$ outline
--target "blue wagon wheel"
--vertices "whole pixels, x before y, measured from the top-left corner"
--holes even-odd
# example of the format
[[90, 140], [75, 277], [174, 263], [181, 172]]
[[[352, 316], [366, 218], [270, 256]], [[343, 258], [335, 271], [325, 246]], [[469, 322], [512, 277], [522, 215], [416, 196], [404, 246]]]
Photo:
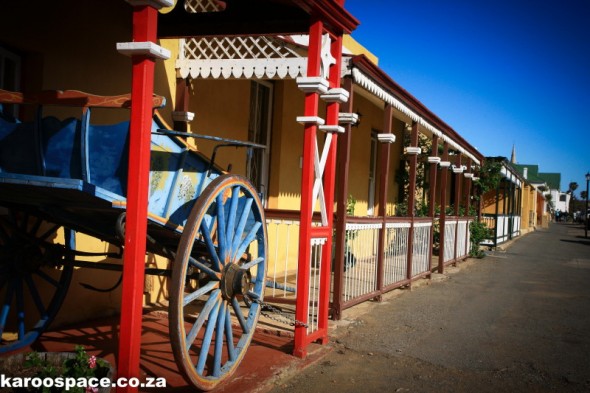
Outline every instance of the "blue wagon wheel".
[[75, 249], [74, 232], [59, 225], [46, 222], [40, 218], [21, 212], [10, 211], [0, 216], [0, 353], [6, 353], [32, 344], [49, 325], [55, 316], [63, 301], [71, 280], [73, 267], [71, 263], [65, 263], [73, 255], [70, 251]]
[[[233, 374], [242, 359], [252, 339], [260, 312], [264, 291], [267, 266], [267, 236], [263, 207], [255, 190], [245, 178], [235, 175], [223, 175], [213, 181], [198, 198], [184, 228], [172, 272], [172, 289], [170, 307], [170, 338], [177, 365], [189, 383], [203, 390], [210, 390]], [[245, 303], [244, 297], [254, 300]]]

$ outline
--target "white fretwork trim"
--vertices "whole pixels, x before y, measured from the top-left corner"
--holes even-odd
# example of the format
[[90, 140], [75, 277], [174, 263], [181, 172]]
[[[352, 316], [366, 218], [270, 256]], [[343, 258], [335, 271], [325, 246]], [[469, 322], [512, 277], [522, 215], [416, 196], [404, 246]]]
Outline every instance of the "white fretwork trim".
[[476, 181], [480, 179], [479, 177], [475, 176], [473, 176], [472, 179], [474, 181]]
[[346, 90], [342, 88], [331, 88], [333, 89], [329, 89], [327, 93], [320, 95], [320, 98], [329, 103], [335, 102], [340, 103], [345, 103], [348, 101], [349, 97], [349, 92]]
[[451, 166], [451, 162], [449, 161], [441, 161], [439, 164], [440, 167], [443, 168], [447, 168]]
[[382, 228], [383, 227], [382, 223], [348, 223], [347, 221], [346, 226], [346, 230], [377, 230]]
[[171, 113], [173, 121], [184, 122], [188, 122], [193, 120], [195, 115], [195, 113], [191, 112], [178, 111], [174, 111]]
[[411, 223], [401, 222], [387, 222], [386, 224], [386, 228], [409, 228], [411, 227]]
[[359, 117], [357, 113], [352, 113], [340, 112], [339, 115], [339, 123], [344, 124], [349, 124], [353, 125], [357, 123], [359, 119]]
[[432, 156], [428, 157], [428, 162], [432, 164], [439, 164], [441, 162], [441, 158], [436, 156]]
[[477, 164], [481, 163], [475, 157], [456, 142], [439, 130], [430, 124], [398, 99], [388, 92], [357, 68], [352, 68], [352, 72], [347, 70], [348, 73], [352, 75], [355, 82], [383, 101], [391, 105], [417, 123], [434, 134], [440, 137], [451, 145], [454, 149], [459, 151], [466, 156], [472, 159]]
[[327, 132], [344, 133], [345, 131], [344, 127], [337, 125], [320, 125], [319, 128], [320, 131]]
[[378, 141], [384, 143], [394, 143], [396, 139], [396, 138], [395, 134], [389, 133], [378, 133], [377, 136]]
[[474, 174], [472, 173], [464, 173], [464, 177], [470, 179], [474, 177]]
[[137, 55], [147, 55], [155, 58], [164, 59], [164, 60], [169, 59], [171, 54], [170, 51], [152, 42], [120, 42], [116, 44], [117, 51], [123, 54], [128, 56]]
[[248, 59], [244, 60], [240, 59], [227, 60], [221, 59], [200, 60], [178, 59], [176, 63], [176, 67], [181, 78], [186, 78], [190, 76], [193, 79], [200, 78], [205, 79], [209, 78], [218, 79], [238, 79], [242, 78], [249, 79], [253, 78], [262, 79], [271, 79], [276, 78], [283, 79], [288, 77], [293, 79], [305, 74], [307, 63], [307, 59]]
[[323, 125], [325, 124], [325, 120], [317, 116], [298, 116], [296, 119], [297, 122], [303, 124], [303, 125], [310, 124]]
[[420, 147], [405, 147], [404, 150], [406, 154], [413, 155], [421, 154], [422, 151]]
[[174, 5], [174, 0], [126, 0], [127, 2], [133, 6], [150, 6], [154, 8], [159, 9], [165, 7], [170, 7]]
[[323, 94], [328, 91], [329, 84], [328, 80], [322, 77], [298, 77], [296, 80], [299, 89], [306, 93], [316, 93]]

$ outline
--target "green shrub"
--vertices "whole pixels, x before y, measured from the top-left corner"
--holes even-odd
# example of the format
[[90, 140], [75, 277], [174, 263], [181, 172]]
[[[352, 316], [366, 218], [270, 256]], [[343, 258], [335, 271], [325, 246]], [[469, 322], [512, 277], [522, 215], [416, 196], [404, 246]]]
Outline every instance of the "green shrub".
[[485, 254], [480, 248], [479, 244], [484, 240], [492, 236], [492, 232], [483, 222], [477, 221], [473, 221], [470, 225], [470, 256], [478, 258], [482, 258]]

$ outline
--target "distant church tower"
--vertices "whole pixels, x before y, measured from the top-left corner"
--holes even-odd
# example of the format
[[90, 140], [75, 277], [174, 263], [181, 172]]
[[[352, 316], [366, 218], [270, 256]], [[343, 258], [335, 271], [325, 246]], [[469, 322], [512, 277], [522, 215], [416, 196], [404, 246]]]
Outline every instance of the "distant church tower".
[[516, 155], [515, 146], [513, 143], [513, 146], [511, 156], [511, 161], [509, 161], [513, 164], [516, 164]]

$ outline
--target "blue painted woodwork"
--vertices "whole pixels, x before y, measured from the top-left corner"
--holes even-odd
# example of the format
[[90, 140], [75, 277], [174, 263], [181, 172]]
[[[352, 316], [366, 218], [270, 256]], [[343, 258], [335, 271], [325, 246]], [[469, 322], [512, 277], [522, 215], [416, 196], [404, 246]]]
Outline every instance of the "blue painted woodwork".
[[[76, 189], [91, 196], [109, 202], [115, 212], [125, 207], [128, 161], [129, 121], [108, 125], [96, 125], [91, 122], [91, 109], [87, 109], [80, 119], [69, 118], [62, 121], [52, 116], [25, 123], [0, 114], [0, 185], [27, 185], [53, 189]], [[206, 186], [222, 173], [215, 168], [205, 177], [210, 162], [199, 153], [189, 149], [185, 143], [175, 136], [154, 133], [159, 129], [166, 129], [165, 125], [155, 116], [152, 125], [152, 144], [149, 201], [149, 220], [159, 225], [177, 229], [184, 224], [197, 197]], [[2, 202], [55, 205], [63, 196], [56, 192], [48, 194], [46, 190], [36, 195], [44, 195], [47, 199], [41, 200], [35, 197], [26, 197], [10, 194], [0, 197]], [[111, 238], [110, 230], [103, 236], [95, 230], [93, 234], [107, 240]], [[67, 200], [75, 206], [76, 200]], [[11, 195], [13, 200], [4, 200]], [[80, 201], [88, 202], [81, 196]]]

